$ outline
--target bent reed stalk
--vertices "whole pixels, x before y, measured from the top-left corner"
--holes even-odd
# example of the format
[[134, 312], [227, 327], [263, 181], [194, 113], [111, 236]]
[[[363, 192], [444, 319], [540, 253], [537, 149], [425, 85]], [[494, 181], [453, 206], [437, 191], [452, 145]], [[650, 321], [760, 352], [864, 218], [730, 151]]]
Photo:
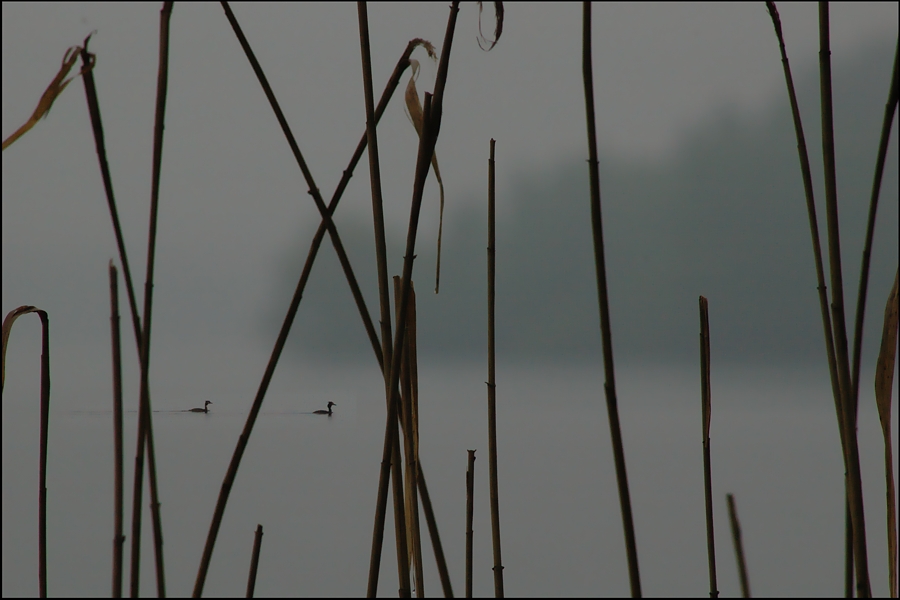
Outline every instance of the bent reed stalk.
[[583, 2], [583, 73], [587, 119], [587, 129], [589, 156], [591, 213], [601, 330], [603, 346], [606, 400], [615, 465], [626, 548], [632, 597], [641, 597], [640, 577], [630, 497], [628, 486], [623, 445], [617, 405], [605, 263], [600, 200], [599, 166], [596, 137], [591, 50], [591, 2]]

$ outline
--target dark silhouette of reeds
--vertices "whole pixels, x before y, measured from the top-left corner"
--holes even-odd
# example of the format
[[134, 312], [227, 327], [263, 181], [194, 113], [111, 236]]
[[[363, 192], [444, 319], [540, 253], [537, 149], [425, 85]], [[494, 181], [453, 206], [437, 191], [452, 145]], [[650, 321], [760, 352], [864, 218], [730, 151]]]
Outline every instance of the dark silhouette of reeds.
[[[260, 384], [222, 484], [205, 545], [194, 588], [193, 595], [199, 597], [202, 593], [213, 549], [229, 494], [250, 435], [252, 431], [297, 311], [316, 256], [326, 231], [334, 228], [331, 217], [367, 144], [367, 136], [364, 134], [334, 193], [321, 223], [312, 241], [305, 264]], [[242, 31], [227, 3], [222, 3], [224, 10], [267, 95], [292, 146], [299, 153], [286, 122]], [[376, 122], [381, 116], [403, 72], [408, 65], [408, 58], [419, 40], [412, 40], [397, 64], [376, 110]], [[382, 364], [382, 352], [369, 319], [367, 328], [377, 360]], [[351, 279], [352, 271], [345, 270], [352, 288], [356, 279]], [[367, 311], [361, 311], [366, 322]]]
[[[87, 51], [89, 36], [85, 40], [81, 52], [84, 76], [86, 100], [91, 120], [100, 169], [120, 258], [123, 268], [139, 362], [142, 364], [141, 355], [143, 346], [142, 341], [143, 334], [125, 245], [119, 220], [106, 153], [103, 129], [93, 72], [91, 68], [95, 60], [94, 55]], [[145, 425], [146, 421], [141, 411], [139, 418], [138, 435], [138, 443], [142, 445], [146, 444], [151, 466], [149, 470], [151, 490], [157, 490], [155, 462], [152, 440], [152, 426], [148, 429]], [[140, 537], [140, 508], [139, 500], [142, 493], [135, 496], [133, 507], [133, 547], [139, 547]], [[140, 472], [136, 468], [134, 489], [139, 491], [142, 486], [143, 460], [143, 448], [139, 447], [135, 462], [140, 465]], [[132, 556], [132, 593], [136, 588], [135, 569], [139, 568], [138, 557]], [[153, 510], [152, 515], [154, 522], [154, 532], [161, 532], [158, 510]], [[161, 556], [161, 535], [154, 535], [154, 542], [159, 556]], [[157, 561], [157, 570], [161, 570], [161, 562]], [[149, 406], [149, 389], [146, 390]]]
[[[377, 269], [381, 323], [382, 372], [386, 398], [386, 405], [390, 405], [389, 393], [392, 350], [392, 337], [385, 234], [379, 158], [374, 113], [374, 104], [367, 10], [366, 2], [357, 2], [366, 116], [366, 130], [372, 200]], [[407, 520], [403, 504], [404, 496], [399, 440], [396, 436], [392, 441], [393, 449], [392, 471], [394, 514], [398, 577], [401, 596], [409, 596], [409, 562]]]
[[249, 574], [246, 595], [247, 599], [253, 597], [257, 575], [258, 564], [263, 534], [263, 528], [261, 524], [258, 524], [255, 534]]
[[886, 484], [889, 597], [898, 597], [898, 575], [897, 522], [892, 443], [891, 399], [898, 340], [898, 322], [900, 310], [898, 306], [898, 274], [895, 274], [895, 280], [885, 308], [881, 347], [876, 367], [875, 386], [876, 403], [883, 434], [885, 450], [885, 474]]
[[823, 156], [825, 180], [825, 198], [829, 245], [829, 266], [832, 288], [831, 308], [833, 324], [835, 352], [845, 434], [844, 452], [846, 459], [849, 503], [853, 533], [853, 550], [857, 584], [857, 596], [862, 597], [871, 597], [868, 569], [864, 511], [856, 429], [856, 415], [851, 393], [851, 380], [844, 309], [835, 159], [831, 75], [829, 9], [827, 2], [819, 2], [820, 78]]
[[467, 450], [468, 454], [468, 459], [466, 475], [466, 495], [467, 499], [466, 518], [466, 545], [465, 550], [466, 586], [465, 597], [469, 598], [473, 597], [472, 583], [473, 555], [473, 528], [472, 530], [474, 507], [474, 472], [475, 450]]
[[2, 323], [2, 350], [0, 350], [0, 392], [5, 385], [5, 360], [11, 328], [16, 319], [25, 314], [36, 313], [41, 320], [42, 328], [41, 376], [40, 393], [40, 444], [39, 477], [39, 595], [43, 598], [47, 597], [47, 552], [46, 548], [47, 530], [46, 514], [47, 504], [47, 489], [46, 484], [48, 439], [49, 431], [50, 371], [49, 338], [49, 319], [46, 311], [25, 304], [9, 312]]
[[742, 542], [741, 530], [733, 494], [726, 494], [729, 513], [732, 537], [738, 569], [740, 580], [742, 593], [742, 597], [747, 598], [751, 597], [747, 571]]
[[700, 335], [701, 371], [702, 412], [703, 434], [703, 456], [706, 523], [710, 593], [711, 598], [718, 597], [713, 512], [711, 473], [710, 438], [709, 438], [711, 415], [710, 360], [710, 341], [707, 298], [700, 296], [699, 301], [701, 330]]
[[151, 204], [141, 341], [141, 377], [138, 437], [138, 454], [136, 461], [133, 509], [131, 592], [133, 597], [139, 595], [140, 545], [140, 534], [143, 464], [143, 451], [145, 443], [151, 458], [148, 463], [150, 474], [151, 511], [153, 515], [154, 542], [156, 565], [157, 592], [160, 597], [166, 597], [159, 496], [157, 482], [149, 391], [149, 360], [152, 313], [152, 297], [159, 198], [159, 183], [161, 172], [162, 149], [168, 76], [169, 23], [173, 6], [173, 2], [165, 2], [160, 14], [160, 37], [159, 62], [153, 148], [153, 161], [151, 187]]
[[[409, 307], [406, 316], [406, 333], [401, 358], [401, 380], [402, 392], [400, 398], [401, 408], [401, 425], [403, 432], [405, 465], [404, 488], [407, 546], [409, 557], [415, 576], [415, 589], [417, 597], [424, 597], [424, 576], [422, 564], [418, 503], [416, 488], [418, 465], [418, 397], [416, 351], [416, 303], [414, 286], [411, 282]], [[401, 282], [397, 275], [393, 279], [395, 297], [399, 296]], [[396, 320], [405, 319], [397, 313]]]
[[495, 184], [495, 139], [490, 139], [490, 149], [488, 187], [488, 245], [487, 249], [488, 277], [488, 408], [490, 497], [492, 532], [493, 566], [495, 597], [504, 597], [503, 573], [500, 533], [496, 429], [496, 385], [495, 352]]
[[591, 213], [598, 295], [604, 362], [606, 400], [616, 471], [628, 563], [631, 592], [633, 597], [641, 597], [640, 578], [632, 513], [617, 405], [605, 263], [600, 196], [599, 169], [594, 109], [591, 45], [591, 2], [583, 2], [583, 73], [586, 105], [589, 154]]
[[112, 363], [113, 383], [114, 451], [114, 530], [112, 580], [112, 597], [119, 599], [122, 595], [122, 573], [123, 551], [125, 538], [123, 534], [123, 435], [120, 324], [118, 308], [118, 273], [111, 260], [109, 266], [111, 317]]
[[[841, 403], [840, 387], [838, 379], [833, 330], [828, 304], [827, 292], [814, 197], [810, 163], [797, 99], [789, 62], [786, 51], [779, 13], [774, 2], [767, 2], [767, 8], [771, 18], [779, 44], [782, 62], [793, 119], [808, 215], [815, 266], [820, 309], [826, 348], [826, 353], [842, 449], [846, 446]], [[845, 596], [850, 596], [852, 592], [853, 564], [852, 559], [852, 527], [849, 504], [849, 491], [847, 491], [845, 514], [845, 550]]]
[[[451, 9], [436, 78], [434, 95], [425, 94], [423, 131], [419, 142], [403, 272], [398, 314], [406, 314], [408, 305], [418, 221], [425, 181], [429, 169], [441, 123], [443, 94], [447, 76], [450, 54], [458, 9], [458, 2], [453, 2]], [[393, 447], [392, 441], [397, 434], [397, 416], [399, 397], [400, 356], [406, 329], [404, 319], [397, 322], [397, 331], [391, 361], [391, 377], [383, 453], [376, 504], [374, 529], [367, 588], [367, 597], [374, 597], [377, 592], [377, 588], [383, 539], [384, 518], [391, 451]]]

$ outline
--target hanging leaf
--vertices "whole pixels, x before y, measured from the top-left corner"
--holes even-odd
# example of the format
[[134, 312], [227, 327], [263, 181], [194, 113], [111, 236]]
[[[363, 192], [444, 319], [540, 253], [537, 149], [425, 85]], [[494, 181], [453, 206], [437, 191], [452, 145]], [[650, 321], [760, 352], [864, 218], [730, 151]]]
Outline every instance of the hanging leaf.
[[[421, 139], [423, 129], [424, 113], [415, 83], [419, 73], [420, 65], [418, 61], [410, 58], [411, 76], [405, 92], [405, 100], [408, 114], [419, 137]], [[435, 151], [432, 156], [432, 166], [439, 186], [440, 194], [439, 225], [437, 244], [436, 280], [435, 293], [439, 293], [442, 228], [442, 222], [444, 207], [444, 189]], [[428, 51], [429, 56], [435, 61], [437, 56], [432, 45], [421, 39], [422, 44]]]
[[[95, 63], [95, 55], [89, 53], [90, 61], [88, 65], [84, 66], [78, 75], [65, 79], [77, 60], [83, 48], [79, 46], [73, 46], [66, 51], [59, 71], [41, 97], [33, 114], [25, 123], [10, 136], [2, 142], [2, 150], [4, 150], [32, 128], [37, 122], [48, 114], [55, 100], [75, 77], [82, 75], [92, 69]], [[84, 43], [86, 48], [87, 43], [91, 36], [88, 36]]]
[[[479, 18], [478, 22], [479, 32], [479, 36], [478, 43], [482, 50], [489, 51], [496, 45], [502, 33], [503, 22], [504, 18], [504, 8], [502, 2], [494, 2], [495, 14], [495, 27], [493, 40], [489, 40], [482, 34], [481, 18], [483, 7], [483, 3], [478, 1], [479, 11]], [[485, 43], [489, 44], [487, 48], [482, 44], [482, 39]]]

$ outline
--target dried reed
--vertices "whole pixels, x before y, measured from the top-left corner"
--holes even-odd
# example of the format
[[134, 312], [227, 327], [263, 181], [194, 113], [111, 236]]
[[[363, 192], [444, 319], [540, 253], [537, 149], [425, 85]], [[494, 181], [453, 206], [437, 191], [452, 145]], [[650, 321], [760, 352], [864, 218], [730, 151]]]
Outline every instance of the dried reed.
[[743, 548], [741, 530], [733, 494], [726, 494], [730, 520], [732, 537], [740, 579], [742, 593], [742, 597], [747, 598], [751, 597], [748, 577]]
[[120, 341], [120, 319], [118, 309], [118, 273], [111, 260], [109, 266], [111, 317], [112, 363], [113, 383], [114, 453], [114, 526], [112, 582], [112, 597], [117, 598], [122, 597], [122, 574], [123, 550], [125, 538], [123, 534], [123, 429], [122, 406], [121, 354]]
[[39, 595], [43, 598], [47, 597], [47, 552], [46, 548], [47, 530], [46, 514], [47, 502], [47, 489], [46, 484], [50, 389], [49, 336], [49, 319], [46, 311], [25, 304], [9, 312], [2, 323], [2, 350], [0, 350], [0, 391], [5, 383], [5, 360], [11, 328], [18, 317], [30, 313], [37, 313], [42, 325], [41, 383], [40, 388], [41, 413], [40, 432], [39, 485]]
[[246, 594], [247, 599], [253, 597], [257, 575], [258, 564], [263, 534], [263, 528], [261, 524], [258, 524], [254, 538], [254, 544], [252, 554]]
[[600, 198], [599, 168], [594, 110], [591, 45], [591, 2], [583, 2], [583, 72], [587, 120], [587, 134], [588, 138], [591, 200], [591, 211], [600, 318], [604, 360], [606, 402], [617, 477], [620, 506], [626, 545], [631, 592], [633, 597], [641, 597], [640, 577], [631, 505], [617, 405], [605, 263]]
[[494, 562], [493, 566], [495, 597], [504, 597], [503, 572], [500, 537], [496, 427], [496, 389], [495, 366], [495, 194], [495, 139], [490, 139], [490, 146], [488, 189], [488, 245], [487, 249], [488, 271], [488, 380], [487, 384], [488, 398], [489, 471], [490, 477], [490, 496], [493, 556]]
[[[412, 199], [399, 307], [399, 314], [406, 314], [408, 304], [418, 222], [425, 182], [441, 123], [443, 94], [449, 65], [449, 58], [458, 10], [458, 2], [453, 2], [451, 9], [437, 73], [434, 96], [426, 94], [424, 112], [424, 126], [418, 150]], [[384, 514], [386, 501], [388, 470], [392, 446], [391, 441], [396, 436], [399, 393], [399, 358], [405, 334], [405, 320], [397, 322], [397, 331], [391, 361], [391, 386], [388, 395], [389, 403], [381, 468], [379, 480], [367, 590], [367, 596], [372, 597], [377, 593], [377, 587], [383, 538]]]
[[474, 472], [475, 450], [467, 450], [468, 454], [468, 461], [466, 475], [466, 495], [467, 499], [466, 518], [466, 542], [465, 553], [466, 584], [465, 598], [473, 598], [472, 582], [473, 554], [473, 528], [472, 530], [474, 507]]
[[704, 481], [708, 556], [708, 563], [710, 590], [710, 598], [718, 598], [715, 549], [711, 473], [710, 440], [709, 436], [711, 416], [710, 365], [710, 341], [707, 298], [700, 296], [699, 301], [701, 330], [700, 335], [701, 365], [701, 390], [702, 394], [703, 450]]

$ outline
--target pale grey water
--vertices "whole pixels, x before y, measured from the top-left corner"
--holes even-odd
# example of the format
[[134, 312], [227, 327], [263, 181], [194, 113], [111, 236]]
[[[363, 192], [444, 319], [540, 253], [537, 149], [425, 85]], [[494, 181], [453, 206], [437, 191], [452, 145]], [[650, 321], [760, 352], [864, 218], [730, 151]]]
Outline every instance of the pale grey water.
[[[359, 596], [365, 593], [384, 421], [384, 403], [379, 375], [373, 366], [311, 365], [279, 368], [248, 447], [225, 514], [204, 595], [243, 596], [256, 523], [265, 527], [256, 595]], [[833, 405], [825, 369], [729, 368], [713, 364], [712, 456], [719, 586], [722, 596], [740, 595], [724, 495], [735, 492], [754, 595], [840, 595], [843, 577], [843, 472]], [[509, 596], [627, 596], [627, 569], [602, 384], [602, 365], [549, 366], [538, 363], [498, 366], [499, 479], [505, 589]], [[699, 380], [696, 369], [625, 364], [616, 370], [620, 407], [644, 595], [705, 597], [708, 593], [703, 497]], [[160, 357], [156, 369], [173, 373], [167, 384], [153, 386], [155, 410], [190, 408], [213, 399], [210, 415], [157, 411], [154, 423], [161, 491], [168, 594], [190, 595], [218, 491], [259, 380], [227, 372], [201, 386]], [[95, 389], [56, 386], [50, 423], [48, 558], [50, 595], [101, 596], [110, 594], [112, 534], [112, 422], [107, 381], [100, 380]], [[476, 449], [475, 595], [492, 595], [485, 370], [480, 364], [420, 368], [421, 458], [435, 507], [456, 596], [464, 594], [465, 487], [466, 449]], [[37, 385], [10, 373], [3, 399], [3, 596], [37, 595]], [[859, 424], [872, 584], [877, 596], [887, 592], [883, 444], [876, 411], [864, 385]], [[379, 593], [394, 596], [397, 586], [393, 528], [388, 516]], [[151, 528], [145, 500], [141, 585], [143, 595], [155, 595]], [[126, 524], [129, 520], [136, 412], [126, 414]], [[427, 595], [442, 594], [428, 543], [424, 541]], [[323, 407], [329, 399], [338, 403], [332, 418], [299, 413]]]

